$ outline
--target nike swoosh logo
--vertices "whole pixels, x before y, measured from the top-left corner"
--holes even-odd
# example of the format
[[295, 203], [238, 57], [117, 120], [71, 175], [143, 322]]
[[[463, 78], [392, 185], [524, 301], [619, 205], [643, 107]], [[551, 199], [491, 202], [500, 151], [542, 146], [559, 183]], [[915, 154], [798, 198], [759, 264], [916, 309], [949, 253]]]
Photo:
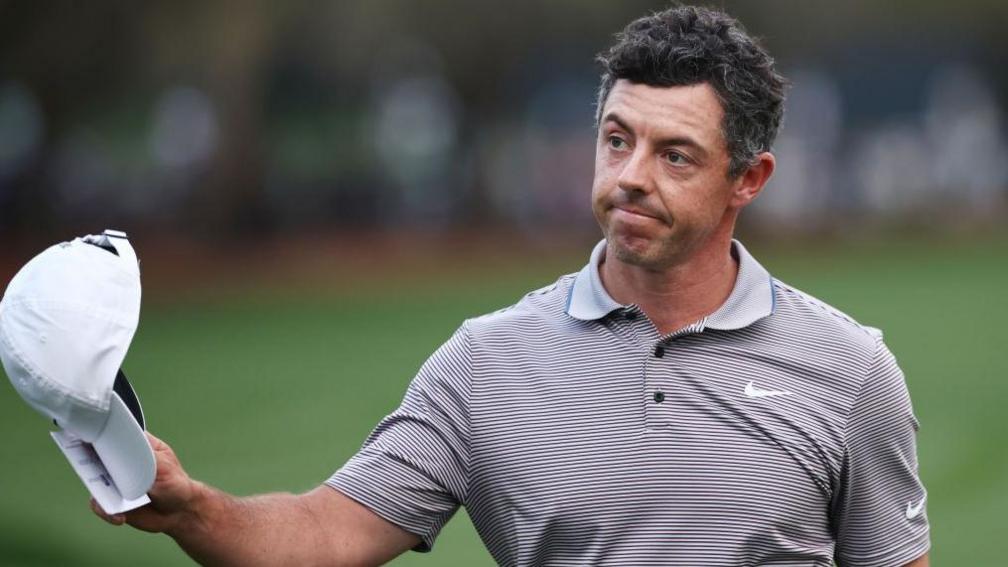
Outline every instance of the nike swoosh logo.
[[920, 515], [924, 508], [925, 500], [927, 498], [922, 498], [920, 502], [915, 506], [914, 506], [912, 502], [908, 502], [905, 515], [908, 520], [913, 519]]
[[781, 396], [790, 395], [790, 392], [771, 390], [766, 390], [760, 389], [754, 386], [754, 382], [751, 381], [745, 386], [744, 393], [747, 397], [754, 398]]

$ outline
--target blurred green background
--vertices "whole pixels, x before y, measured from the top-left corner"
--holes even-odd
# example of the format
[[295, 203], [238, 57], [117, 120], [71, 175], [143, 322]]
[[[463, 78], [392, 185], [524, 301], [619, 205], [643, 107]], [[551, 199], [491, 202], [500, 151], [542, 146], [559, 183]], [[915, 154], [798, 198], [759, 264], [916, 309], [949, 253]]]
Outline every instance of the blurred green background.
[[[539, 257], [461, 256], [435, 274], [418, 270], [395, 277], [317, 278], [289, 286], [245, 281], [205, 288], [177, 297], [150, 297], [125, 366], [142, 397], [151, 430], [172, 444], [192, 475], [239, 495], [281, 490], [301, 492], [317, 485], [352, 454], [379, 419], [394, 408], [419, 365], [465, 318], [511, 303], [528, 290], [551, 282], [558, 273], [576, 271], [586, 259], [587, 244], [581, 254], [558, 252]], [[922, 475], [928, 489], [934, 565], [1002, 565], [1004, 559], [997, 543], [1003, 534], [1008, 454], [1004, 450], [1004, 403], [1008, 398], [1008, 359], [1002, 355], [1004, 314], [1008, 312], [1008, 234], [932, 239], [890, 237], [855, 243], [751, 243], [750, 248], [776, 276], [841, 308], [864, 323], [881, 327], [904, 369], [920, 422], [919, 452]], [[46, 434], [47, 424], [6, 387], [0, 389], [0, 430], [4, 431], [4, 465], [0, 471], [0, 563], [11, 565], [186, 565], [189, 560], [166, 538], [108, 526], [90, 515], [85, 491]], [[463, 513], [448, 525], [432, 554], [407, 553], [397, 565], [491, 565], [491, 561]]]
[[[631, 19], [668, 5], [658, 0], [457, 1], [365, 0], [28, 2], [0, 1], [0, 286], [45, 246], [108, 227], [128, 231], [142, 261], [145, 298], [140, 328], [125, 365], [143, 399], [152, 431], [172, 444], [192, 475], [237, 494], [306, 490], [322, 482], [352, 454], [378, 420], [396, 406], [419, 364], [467, 317], [497, 309], [583, 265], [598, 234], [589, 206], [594, 154], [593, 107], [599, 72], [592, 60]], [[906, 373], [921, 428], [918, 444], [937, 565], [1001, 565], [1008, 483], [1003, 404], [1008, 400], [1003, 322], [1008, 314], [1008, 143], [1007, 2], [918, 0], [818, 2], [719, 2], [764, 41], [791, 83], [783, 128], [775, 145], [778, 167], [766, 190], [741, 219], [742, 239], [774, 275], [883, 330]], [[165, 538], [106, 526], [90, 515], [84, 489], [46, 434], [48, 423], [0, 383], [0, 565], [184, 565], [190, 562]], [[429, 555], [409, 553], [397, 564], [456, 565], [492, 564], [462, 512]]]

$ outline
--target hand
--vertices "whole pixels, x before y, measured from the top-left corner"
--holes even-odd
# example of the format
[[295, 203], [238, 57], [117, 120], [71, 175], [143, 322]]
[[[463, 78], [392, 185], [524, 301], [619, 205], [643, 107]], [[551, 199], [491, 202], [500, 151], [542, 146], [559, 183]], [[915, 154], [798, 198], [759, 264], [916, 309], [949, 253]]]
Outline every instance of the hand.
[[170, 446], [151, 434], [147, 433], [156, 460], [156, 474], [154, 484], [148, 492], [151, 503], [126, 513], [111, 515], [105, 513], [93, 498], [90, 503], [92, 511], [106, 522], [115, 525], [128, 524], [138, 529], [149, 532], [165, 532], [170, 534], [186, 527], [188, 522], [196, 521], [194, 506], [206, 487], [188, 476]]

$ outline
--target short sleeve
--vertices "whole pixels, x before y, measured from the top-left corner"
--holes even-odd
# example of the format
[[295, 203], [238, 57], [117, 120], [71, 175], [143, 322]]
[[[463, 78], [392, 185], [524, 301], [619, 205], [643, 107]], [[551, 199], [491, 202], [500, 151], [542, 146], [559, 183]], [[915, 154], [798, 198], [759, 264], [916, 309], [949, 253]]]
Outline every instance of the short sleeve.
[[328, 479], [327, 484], [367, 507], [383, 518], [422, 538], [418, 551], [429, 551], [441, 529], [464, 501], [468, 485], [469, 459], [469, 411], [471, 368], [471, 352], [468, 329], [464, 325], [428, 359], [410, 385], [400, 407], [381, 421], [368, 437], [359, 452]]
[[851, 412], [847, 426], [845, 457], [841, 475], [841, 484], [833, 504], [833, 524], [836, 531], [836, 559], [839, 567], [864, 567], [901, 566], [923, 555], [930, 547], [929, 528], [925, 506], [926, 492], [919, 478], [916, 451], [916, 434], [918, 427], [903, 374], [892, 354], [878, 336], [875, 355]]

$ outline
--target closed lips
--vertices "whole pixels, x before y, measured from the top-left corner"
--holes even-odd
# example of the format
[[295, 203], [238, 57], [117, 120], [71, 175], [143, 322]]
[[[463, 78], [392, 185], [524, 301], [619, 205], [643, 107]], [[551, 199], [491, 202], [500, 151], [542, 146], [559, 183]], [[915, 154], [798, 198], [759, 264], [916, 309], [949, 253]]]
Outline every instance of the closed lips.
[[652, 214], [640, 209], [631, 207], [617, 206], [615, 208], [623, 212], [638, 216], [661, 220], [659, 216]]

